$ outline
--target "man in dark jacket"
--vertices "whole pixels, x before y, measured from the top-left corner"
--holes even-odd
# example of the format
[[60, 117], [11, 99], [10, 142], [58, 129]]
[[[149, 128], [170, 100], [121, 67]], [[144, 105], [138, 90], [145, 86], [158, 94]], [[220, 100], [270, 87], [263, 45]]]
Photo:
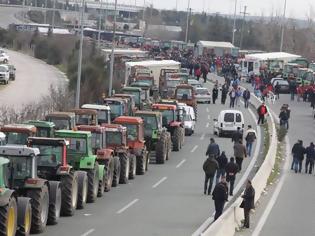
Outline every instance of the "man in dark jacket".
[[293, 162], [291, 166], [292, 171], [294, 169], [296, 174], [299, 171], [301, 174], [302, 167], [302, 163], [304, 159], [305, 149], [303, 146], [303, 142], [302, 140], [298, 140], [298, 142], [294, 144], [293, 149], [292, 147]]
[[234, 154], [236, 161], [237, 165], [238, 163], [239, 169], [239, 173], [242, 169], [242, 165], [243, 159], [247, 157], [246, 147], [243, 144], [241, 140], [238, 140], [240, 141], [235, 143], [233, 149], [234, 147]]
[[[217, 161], [212, 157], [208, 157], [204, 163], [203, 165], [203, 169], [205, 173], [204, 190], [204, 194], [208, 193], [209, 196], [210, 194], [212, 189], [213, 181], [215, 175], [217, 170], [218, 170], [219, 166]], [[208, 185], [208, 181], [209, 183], [209, 188]]]
[[219, 181], [222, 176], [225, 176], [225, 168], [228, 162], [228, 160], [225, 154], [225, 151], [222, 151], [221, 155], [216, 159], [219, 165], [219, 167], [217, 171], [216, 178], [216, 183], [217, 185]]
[[216, 100], [217, 100], [218, 96], [218, 91], [219, 93], [217, 85], [215, 85], [212, 91], [212, 100], [214, 105]]
[[212, 138], [210, 138], [210, 143], [207, 149], [206, 154], [207, 156], [217, 158], [220, 154], [220, 149], [218, 144], [214, 142], [216, 141]]
[[244, 194], [242, 195], [243, 201], [240, 207], [244, 209], [244, 227], [249, 228], [250, 226], [250, 210], [255, 208], [254, 204], [255, 196], [255, 192], [254, 188], [253, 188], [250, 180], [247, 180], [246, 188]]
[[250, 91], [247, 89], [243, 92], [243, 96], [245, 108], [248, 108], [249, 104], [250, 95]]
[[260, 123], [264, 124], [265, 116], [268, 112], [267, 108], [264, 102], [258, 107], [257, 111], [259, 119], [258, 120], [257, 124], [259, 125]]
[[250, 158], [251, 156], [251, 155], [253, 144], [257, 137], [256, 132], [252, 127], [251, 125], [248, 125], [248, 128], [245, 134], [246, 146], [247, 154]]
[[222, 86], [221, 91], [222, 89], [221, 98], [221, 104], [222, 104], [224, 105], [226, 101], [227, 95], [229, 91], [228, 91], [229, 89], [227, 83], [226, 83]]
[[[309, 174], [313, 174], [312, 173], [314, 167], [315, 155], [315, 147], [313, 141], [312, 143], [311, 141], [310, 146], [307, 147], [305, 151], [306, 153], [306, 158], [305, 169], [305, 173], [307, 173], [307, 170]], [[309, 166], [309, 170], [308, 168]]]
[[226, 165], [225, 169], [226, 173], [226, 179], [230, 184], [229, 192], [230, 196], [233, 196], [234, 185], [236, 177], [236, 175], [238, 172], [239, 168], [237, 164], [235, 163], [234, 158], [235, 157], [231, 157], [230, 160], [230, 162]]
[[214, 200], [215, 206], [215, 210], [216, 212], [214, 217], [214, 221], [218, 219], [222, 213], [224, 208], [225, 203], [228, 199], [228, 188], [225, 177], [222, 177], [221, 180], [215, 187], [212, 194], [213, 197], [211, 198]]
[[237, 127], [237, 131], [232, 134], [232, 142], [238, 142], [243, 139], [243, 134], [240, 127]]
[[283, 126], [287, 128], [288, 130], [289, 126], [288, 123], [289, 117], [287, 112], [286, 109], [282, 108], [280, 114], [279, 113], [280, 126]]

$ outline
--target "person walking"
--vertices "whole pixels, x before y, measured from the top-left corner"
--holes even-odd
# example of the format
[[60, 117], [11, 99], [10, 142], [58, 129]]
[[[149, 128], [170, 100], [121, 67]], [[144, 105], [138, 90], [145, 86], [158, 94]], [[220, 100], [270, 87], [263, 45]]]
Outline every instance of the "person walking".
[[226, 175], [226, 179], [229, 184], [230, 182], [229, 192], [230, 196], [233, 196], [234, 185], [236, 177], [237, 172], [238, 174], [239, 169], [238, 165], [235, 162], [234, 157], [231, 157], [229, 162], [227, 164], [225, 168]]
[[289, 123], [288, 125], [289, 116], [287, 110], [283, 107], [282, 107], [279, 115], [280, 125], [281, 126], [286, 127], [284, 128], [289, 129]]
[[219, 167], [216, 174], [216, 183], [217, 185], [219, 181], [222, 176], [225, 176], [225, 169], [228, 162], [228, 160], [225, 154], [225, 151], [222, 151], [221, 155], [216, 159], [218, 163]]
[[248, 108], [249, 104], [250, 96], [250, 92], [247, 88], [243, 93], [244, 104], [245, 108]]
[[274, 90], [276, 98], [277, 99], [279, 100], [280, 98], [279, 93], [280, 95], [280, 87], [279, 82], [277, 82], [274, 88]]
[[218, 87], [219, 86], [215, 85], [212, 91], [212, 100], [214, 105], [215, 103], [216, 99], [217, 101], [219, 90], [218, 92]]
[[225, 104], [228, 92], [228, 86], [226, 82], [222, 87], [221, 90], [222, 90], [221, 97], [221, 104], [225, 105], [223, 104]]
[[[208, 192], [208, 195], [210, 195], [212, 188], [214, 177], [219, 167], [218, 162], [211, 156], [206, 159], [203, 165], [203, 169], [205, 173], [204, 188], [204, 192], [205, 196]], [[209, 182], [209, 187], [208, 185]]]
[[315, 153], [315, 147], [313, 141], [312, 143], [311, 141], [310, 146], [307, 147], [305, 151], [306, 155], [305, 172], [306, 173], [312, 174], [313, 168], [314, 170]]
[[289, 89], [291, 96], [291, 101], [294, 101], [295, 94], [297, 90], [297, 86], [295, 80], [290, 78], [289, 79]]
[[294, 168], [295, 173], [299, 172], [300, 173], [301, 173], [304, 156], [305, 152], [305, 148], [303, 146], [303, 142], [302, 140], [298, 140], [298, 142], [294, 144], [294, 145], [291, 152], [292, 152], [293, 157], [293, 161], [291, 167], [292, 171]]
[[216, 213], [215, 211], [214, 221], [216, 221], [221, 215], [223, 211], [224, 207], [226, 201], [228, 201], [228, 187], [226, 182], [226, 178], [223, 176], [221, 179], [221, 180], [215, 187], [212, 193], [212, 199], [214, 200], [215, 208]]
[[216, 141], [212, 138], [210, 138], [210, 144], [208, 146], [206, 153], [206, 155], [210, 157], [217, 158], [220, 154], [220, 149], [218, 144], [214, 142]]
[[235, 104], [236, 95], [236, 91], [233, 87], [232, 89], [229, 93], [230, 99], [230, 108], [234, 108]]
[[239, 140], [243, 140], [243, 134], [240, 127], [237, 127], [237, 131], [232, 134], [232, 142], [237, 143], [235, 142], [239, 142]]
[[239, 102], [241, 95], [242, 97], [242, 92], [239, 86], [236, 90], [235, 102], [235, 106], [239, 106]]
[[233, 147], [234, 151], [234, 155], [236, 160], [237, 165], [238, 163], [239, 169], [239, 173], [242, 169], [242, 165], [243, 159], [247, 157], [246, 149], [242, 142], [242, 140], [239, 140], [239, 142], [236, 142]]
[[254, 204], [255, 198], [255, 189], [254, 189], [250, 180], [247, 180], [246, 187], [244, 194], [242, 196], [243, 200], [240, 207], [244, 209], [244, 226], [245, 228], [249, 228], [250, 226], [250, 210], [255, 208]]
[[246, 151], [248, 156], [251, 157], [252, 150], [253, 144], [257, 137], [256, 131], [253, 129], [251, 125], [248, 125], [248, 128], [245, 134], [246, 147]]
[[258, 107], [257, 111], [258, 115], [258, 118], [259, 116], [257, 124], [259, 125], [260, 123], [263, 124], [264, 124], [265, 116], [268, 112], [267, 108], [264, 102]]

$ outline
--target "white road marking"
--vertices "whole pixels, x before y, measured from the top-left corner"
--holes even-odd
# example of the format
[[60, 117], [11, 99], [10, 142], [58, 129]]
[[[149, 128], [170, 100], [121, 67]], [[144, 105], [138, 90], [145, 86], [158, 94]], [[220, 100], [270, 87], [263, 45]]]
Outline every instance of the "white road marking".
[[117, 210], [117, 214], [120, 214], [126, 210], [137, 202], [139, 201], [139, 199], [135, 199], [129, 203], [118, 211]]
[[290, 149], [290, 144], [288, 136], [287, 135], [285, 139], [286, 145], [286, 157], [283, 171], [283, 175], [280, 178], [278, 185], [277, 185], [272, 197], [271, 197], [266, 208], [258, 222], [257, 226], [256, 226], [252, 235], [252, 236], [256, 236], [260, 235], [260, 233], [277, 199], [280, 193], [282, 188], [289, 169], [290, 163], [291, 150]]
[[156, 188], [158, 186], [167, 179], [167, 177], [163, 177], [163, 178], [153, 185], [152, 188]]
[[206, 109], [207, 112], [209, 112], [208, 106]]
[[207, 118], [210, 120], [210, 116], [209, 114]]
[[198, 145], [195, 145], [191, 151], [192, 154], [198, 147]]
[[91, 214], [87, 213], [89, 214], [84, 214], [84, 216], [91, 216], [93, 214]]
[[187, 159], [184, 159], [175, 167], [178, 168], [187, 161], [185, 160]]
[[83, 234], [80, 235], [82, 236], [87, 236], [94, 232], [95, 230], [96, 229], [91, 229], [89, 230]]
[[206, 128], [208, 128], [210, 124], [208, 122], [206, 125]]
[[200, 136], [200, 140], [203, 140], [205, 138], [205, 134], [202, 134], [201, 138]]

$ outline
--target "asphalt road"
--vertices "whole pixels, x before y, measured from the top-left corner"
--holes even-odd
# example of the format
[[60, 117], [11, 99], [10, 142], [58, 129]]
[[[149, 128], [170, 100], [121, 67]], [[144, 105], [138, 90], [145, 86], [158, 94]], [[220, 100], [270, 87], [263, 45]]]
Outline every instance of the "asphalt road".
[[10, 81], [8, 85], [0, 84], [0, 106], [15, 107], [17, 108], [23, 104], [27, 104], [35, 102], [39, 100], [43, 95], [47, 95], [49, 92], [50, 85], [58, 86], [65, 84], [65, 78], [63, 74], [58, 70], [54, 67], [47, 64], [42, 61], [21, 53], [13, 51], [6, 50], [10, 58], [9, 62], [16, 66], [16, 81]]
[[[57, 226], [47, 227], [46, 232], [41, 235], [46, 236], [62, 235], [73, 236], [81, 235], [84, 236], [110, 235], [114, 236], [127, 235], [169, 235], [176, 236], [191, 235], [214, 211], [214, 206], [211, 196], [207, 196], [203, 195], [203, 181], [204, 177], [202, 166], [205, 159], [205, 153], [210, 137], [213, 137], [213, 118], [217, 117], [218, 112], [227, 106], [210, 104], [212, 105], [199, 105], [199, 120], [195, 134], [191, 137], [186, 138], [184, 148], [179, 152], [173, 152], [169, 161], [164, 165], [159, 165], [151, 164], [147, 173], [143, 176], [138, 176], [127, 185], [120, 185], [112, 190], [94, 204], [90, 204], [83, 210], [77, 211], [74, 217], [62, 218]], [[232, 156], [232, 143], [230, 138], [221, 138], [215, 137], [217, 142], [227, 153], [228, 157]], [[240, 107], [245, 116], [246, 125], [254, 122], [249, 112]], [[250, 160], [248, 158], [244, 163], [244, 172]], [[239, 174], [237, 181], [241, 178]]]

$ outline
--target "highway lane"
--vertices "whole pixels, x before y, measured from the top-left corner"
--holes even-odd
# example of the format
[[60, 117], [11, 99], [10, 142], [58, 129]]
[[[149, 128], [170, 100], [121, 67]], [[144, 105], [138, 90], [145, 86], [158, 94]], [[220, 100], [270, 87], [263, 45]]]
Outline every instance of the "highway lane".
[[[213, 137], [213, 118], [217, 117], [218, 112], [227, 106], [212, 105], [199, 105], [199, 120], [196, 132], [192, 137], [187, 137], [184, 148], [179, 152], [173, 152], [170, 160], [164, 165], [159, 165], [151, 164], [149, 167], [149, 172], [142, 176], [138, 176], [127, 185], [120, 185], [119, 188], [114, 188], [102, 198], [98, 200], [95, 204], [88, 204], [85, 210], [77, 211], [74, 217], [66, 218], [62, 218], [57, 226], [48, 227], [46, 231], [43, 235], [47, 236], [60, 235], [93, 235], [147, 235], [191, 235], [201, 224], [207, 218], [214, 212], [214, 206], [211, 196], [207, 196], [203, 195], [203, 181], [204, 177], [202, 166], [205, 159], [205, 153], [210, 137]], [[232, 143], [230, 138], [221, 138], [215, 137], [222, 150], [226, 150], [228, 157], [232, 156]], [[241, 107], [239, 108], [244, 111], [246, 125], [255, 123], [250, 114]], [[246, 159], [244, 165], [246, 168], [250, 160]], [[241, 178], [238, 175], [237, 181]]]
[[37, 102], [43, 95], [47, 95], [49, 93], [49, 89], [51, 85], [58, 86], [64, 86], [66, 82], [65, 77], [59, 70], [54, 67], [49, 65], [42, 61], [16, 51], [6, 50], [10, 58], [10, 63], [14, 64], [16, 68], [16, 81], [10, 81], [8, 85], [4, 85], [0, 84], [0, 106], [19, 107], [23, 104], [27, 104]]

